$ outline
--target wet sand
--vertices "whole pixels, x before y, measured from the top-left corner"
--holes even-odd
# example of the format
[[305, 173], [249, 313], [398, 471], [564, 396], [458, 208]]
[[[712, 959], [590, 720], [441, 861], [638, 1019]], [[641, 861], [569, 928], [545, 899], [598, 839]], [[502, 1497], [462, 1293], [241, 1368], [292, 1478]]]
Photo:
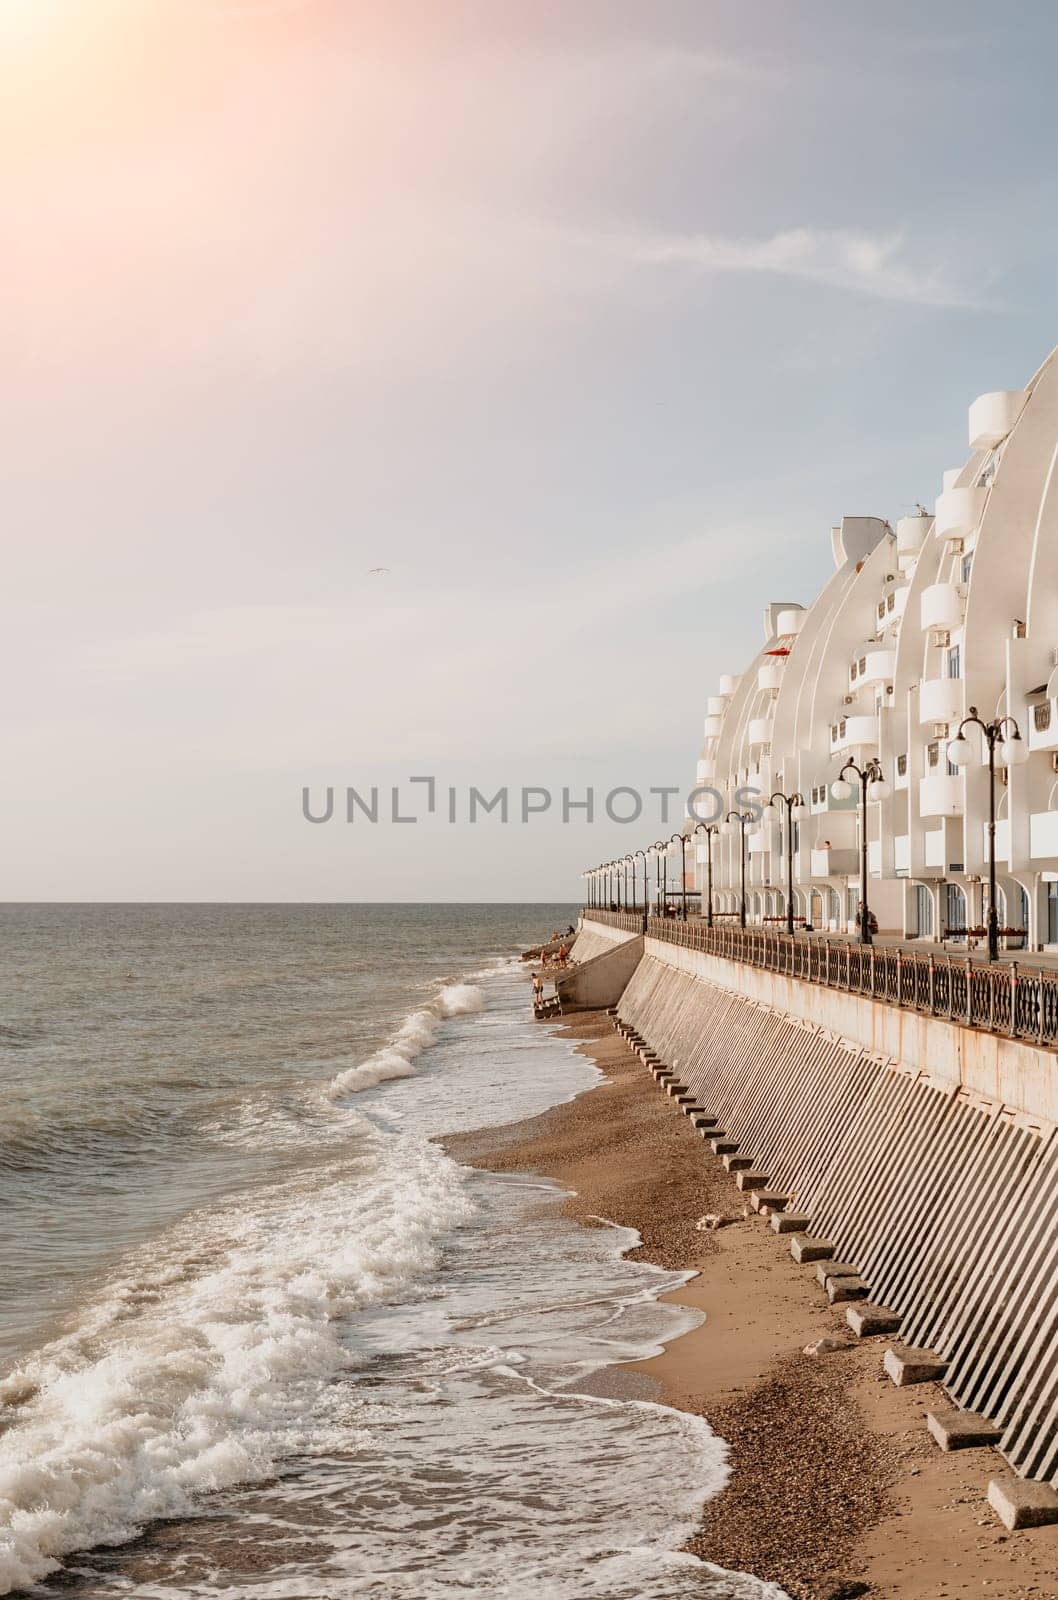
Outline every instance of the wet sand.
[[[632, 1255], [698, 1276], [670, 1298], [703, 1310], [706, 1320], [654, 1359], [611, 1370], [601, 1379], [612, 1391], [649, 1396], [705, 1417], [728, 1444], [732, 1477], [726, 1492], [705, 1505], [700, 1528], [688, 1546], [703, 1559], [780, 1583], [794, 1600], [851, 1600], [857, 1595], [919, 1600], [988, 1595], [1014, 1600], [1058, 1594], [1058, 1527], [1006, 1534], [985, 1502], [987, 1482], [1004, 1464], [991, 1449], [941, 1454], [925, 1432], [925, 1411], [947, 1401], [938, 1385], [896, 1389], [880, 1371], [886, 1340], [871, 1340], [825, 1356], [806, 1357], [802, 1348], [821, 1336], [850, 1337], [840, 1308], [830, 1309], [811, 1269], [792, 1262], [787, 1241], [748, 1210], [731, 1177], [602, 1016], [588, 1012], [555, 1029], [599, 1065], [607, 1080], [579, 1098], [522, 1123], [444, 1140], [454, 1157], [483, 1169], [539, 1172], [570, 1188], [565, 1214], [593, 1227], [601, 1216], [638, 1231], [643, 1243]], [[700, 1232], [695, 1224], [708, 1212], [738, 1219], [716, 1232]]]

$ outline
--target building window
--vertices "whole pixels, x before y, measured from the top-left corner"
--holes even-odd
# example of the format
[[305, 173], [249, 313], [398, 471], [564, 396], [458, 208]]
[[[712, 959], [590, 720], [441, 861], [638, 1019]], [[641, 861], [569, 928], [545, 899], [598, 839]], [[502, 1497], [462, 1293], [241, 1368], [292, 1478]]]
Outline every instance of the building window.
[[957, 679], [961, 677], [961, 647], [957, 645], [949, 649], [947, 655], [947, 679]]
[[961, 566], [961, 580], [964, 584], [968, 582], [970, 578], [973, 557], [972, 553], [963, 556]]
[[1058, 882], [1048, 882], [1046, 886], [1047, 892], [1047, 943], [1053, 945], [1058, 943]]
[[950, 883], [946, 885], [946, 924], [949, 937], [964, 937], [966, 933], [966, 903], [964, 893], [958, 885]]

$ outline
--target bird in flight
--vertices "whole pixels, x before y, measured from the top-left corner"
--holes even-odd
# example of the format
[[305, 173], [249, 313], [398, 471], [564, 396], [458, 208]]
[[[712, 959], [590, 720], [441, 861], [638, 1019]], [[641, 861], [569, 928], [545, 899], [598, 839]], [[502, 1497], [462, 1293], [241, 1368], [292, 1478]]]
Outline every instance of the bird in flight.
[[368, 570], [368, 575], [379, 575], [390, 571], [389, 567], [379, 566]]

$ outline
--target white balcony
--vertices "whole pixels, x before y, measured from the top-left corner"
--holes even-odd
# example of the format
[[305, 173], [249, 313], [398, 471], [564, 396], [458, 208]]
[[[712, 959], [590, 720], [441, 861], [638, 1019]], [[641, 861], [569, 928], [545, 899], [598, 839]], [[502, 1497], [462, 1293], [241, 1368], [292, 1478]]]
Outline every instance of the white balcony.
[[1058, 749], [1058, 703], [1052, 698], [1033, 705], [1019, 721], [1023, 733], [1027, 730], [1028, 742], [1030, 750], [1051, 750]]
[[[1010, 856], [1010, 828], [1009, 819], [997, 819], [996, 828], [996, 857], [998, 861], [1009, 862]], [[988, 857], [988, 828], [987, 823], [982, 823], [981, 829], [982, 853], [986, 862]]]
[[921, 598], [921, 626], [923, 630], [936, 627], [951, 630], [961, 626], [963, 619], [963, 598], [959, 584], [947, 582], [935, 584], [924, 589]]
[[731, 697], [736, 691], [740, 682], [740, 675], [724, 674], [720, 676], [718, 687], [720, 696]]
[[777, 615], [776, 622], [776, 630], [779, 635], [793, 635], [799, 633], [802, 627], [806, 614], [805, 610], [801, 608], [782, 609]]
[[1058, 810], [1030, 814], [1030, 856], [1035, 859], [1058, 859]]
[[707, 784], [715, 777], [717, 764], [715, 758], [705, 757], [698, 760], [696, 768], [696, 781], [699, 786]]
[[968, 423], [969, 446], [974, 450], [987, 450], [995, 448], [1011, 431], [1025, 402], [1025, 391], [997, 391], [980, 395], [969, 408]]
[[892, 680], [895, 672], [896, 649], [868, 649], [854, 660], [850, 667], [849, 682], [852, 688], [874, 685]]
[[935, 535], [940, 538], [965, 538], [979, 526], [983, 513], [988, 491], [982, 487], [947, 488], [937, 499], [934, 529]]
[[857, 715], [847, 716], [831, 726], [830, 733], [831, 754], [836, 754], [853, 749], [878, 747], [879, 739], [879, 719], [877, 715]]
[[927, 513], [899, 519], [896, 526], [897, 552], [899, 558], [913, 559], [918, 556], [929, 532], [933, 520]]
[[772, 658], [763, 662], [758, 669], [758, 689], [768, 691], [776, 691], [780, 688], [782, 683], [783, 667], [779, 658]]
[[813, 879], [822, 879], [836, 876], [843, 877], [855, 875], [860, 869], [859, 852], [854, 848], [824, 848], [811, 850], [811, 875]]
[[760, 717], [749, 720], [747, 730], [747, 737], [751, 746], [767, 744], [771, 741], [774, 723], [772, 717]]
[[943, 827], [935, 830], [927, 830], [924, 835], [924, 860], [927, 867], [939, 868], [943, 871], [945, 864], [944, 831]]
[[751, 832], [747, 832], [747, 853], [751, 855], [761, 855], [769, 848], [769, 837], [767, 829], [762, 828]]
[[723, 717], [728, 707], [729, 702], [728, 697], [721, 695], [715, 695], [707, 697], [706, 715]]
[[897, 873], [908, 873], [910, 866], [910, 836], [906, 834], [894, 836], [894, 866]]
[[953, 723], [959, 720], [962, 714], [962, 683], [961, 679], [938, 678], [922, 681], [919, 686], [918, 703], [918, 721], [923, 725], [935, 722]]
[[936, 772], [919, 779], [919, 801], [918, 808], [920, 817], [939, 817], [960, 815], [962, 811], [962, 781], [958, 776]]
[[724, 718], [719, 715], [711, 714], [704, 717], [703, 728], [703, 734], [706, 739], [718, 737], [722, 731]]

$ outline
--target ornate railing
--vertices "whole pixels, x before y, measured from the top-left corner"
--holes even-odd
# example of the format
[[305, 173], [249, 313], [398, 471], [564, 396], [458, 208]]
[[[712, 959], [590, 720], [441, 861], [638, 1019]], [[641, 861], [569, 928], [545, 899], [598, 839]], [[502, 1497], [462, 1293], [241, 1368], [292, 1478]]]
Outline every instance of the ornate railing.
[[638, 935], [644, 931], [644, 914], [640, 911], [611, 910], [600, 908], [584, 908], [582, 915], [585, 919]]
[[[971, 1026], [1042, 1044], [1058, 1043], [1058, 973], [1013, 962], [993, 966], [940, 954], [879, 945], [867, 946], [815, 936], [707, 925], [703, 922], [649, 916], [646, 929], [650, 937], [825, 986]], [[641, 913], [585, 911], [585, 917], [638, 933], [643, 929]]]

